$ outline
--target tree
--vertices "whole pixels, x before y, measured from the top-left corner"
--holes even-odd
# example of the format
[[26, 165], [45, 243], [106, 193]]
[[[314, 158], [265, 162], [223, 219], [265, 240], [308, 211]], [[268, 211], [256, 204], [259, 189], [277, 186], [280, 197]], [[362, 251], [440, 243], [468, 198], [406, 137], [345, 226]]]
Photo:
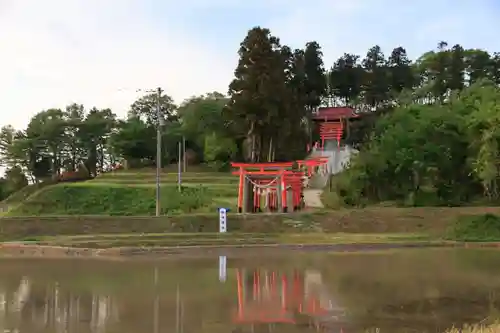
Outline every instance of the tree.
[[367, 145], [352, 162], [351, 166], [339, 181], [338, 191], [347, 203], [357, 205], [367, 201], [394, 201], [408, 205], [459, 205], [481, 196], [489, 200], [500, 200], [499, 186], [500, 172], [500, 106], [500, 88], [491, 81], [483, 79], [457, 93], [451, 94], [445, 104], [438, 100], [431, 104], [411, 103], [398, 108], [377, 122], [370, 141]]
[[15, 157], [13, 156], [11, 147], [12, 147], [16, 134], [16, 130], [10, 125], [6, 125], [8, 126], [3, 126], [0, 130], [0, 165], [10, 167], [16, 165]]
[[78, 135], [79, 130], [84, 120], [85, 114], [84, 105], [72, 104], [67, 106], [64, 115], [66, 122], [66, 130], [65, 134], [66, 138], [66, 154], [67, 154], [61, 164], [67, 171], [76, 171], [78, 165], [81, 160], [84, 148], [81, 139]]
[[376, 45], [369, 50], [365, 58], [362, 62], [364, 73], [361, 86], [362, 87], [364, 103], [369, 106], [376, 107], [380, 105], [388, 99], [390, 85], [386, 62], [384, 55], [381, 50], [380, 46]]
[[490, 78], [491, 79], [495, 79], [491, 76], [491, 72], [492, 62], [489, 53], [485, 51], [477, 49], [472, 49], [465, 52], [466, 57], [467, 69], [467, 73], [469, 77], [468, 84], [472, 85], [482, 79]]
[[204, 95], [190, 98], [181, 104], [178, 111], [178, 114], [182, 124], [182, 129], [187, 138], [199, 144], [204, 142], [204, 137], [207, 132], [215, 132], [222, 133], [228, 131], [223, 114], [223, 111], [228, 101], [226, 97], [218, 93]]
[[392, 50], [390, 57], [389, 55], [387, 64], [389, 68], [388, 70], [390, 81], [389, 88], [391, 92], [392, 98], [395, 98], [401, 94], [403, 90], [407, 90], [412, 89], [417, 82], [411, 66], [411, 61], [408, 59], [407, 52], [403, 47], [398, 47]]
[[216, 133], [213, 132], [205, 136], [204, 155], [205, 159], [208, 163], [215, 164], [218, 169], [224, 169], [228, 167], [230, 162], [235, 156], [237, 148], [234, 141], [230, 138], [224, 137], [218, 137]]
[[[151, 93], [141, 97], [132, 104], [129, 111], [129, 117], [137, 117], [139, 118], [148, 124], [148, 126], [155, 126], [158, 124], [157, 113], [157, 98], [158, 98], [156, 93]], [[172, 98], [166, 94], [162, 94], [160, 98], [160, 113], [164, 120], [169, 121], [174, 121], [178, 118], [175, 113], [176, 107], [174, 103]]]
[[323, 54], [320, 45], [314, 41], [306, 44], [305, 51], [300, 50], [296, 50], [293, 56], [293, 65], [292, 72], [295, 73], [291, 83], [293, 86], [294, 94], [300, 100], [300, 96], [304, 96], [304, 100], [299, 102], [304, 105], [307, 112], [306, 116], [309, 135], [309, 144], [312, 144], [313, 138], [313, 124], [311, 119], [313, 111], [317, 109], [327, 95], [327, 86], [326, 73], [323, 61]]
[[116, 126], [116, 115], [109, 109], [102, 109], [92, 108], [80, 124], [79, 123], [77, 135], [85, 152], [85, 159], [81, 160], [80, 163], [84, 163], [91, 176], [97, 176], [98, 171], [101, 172], [105, 169], [105, 162], [108, 156], [111, 163], [114, 158], [108, 149], [108, 141], [111, 134], [114, 130]]
[[498, 199], [500, 194], [499, 189], [500, 167], [500, 89], [493, 82], [484, 79], [477, 82], [465, 90], [461, 98], [455, 101], [456, 107], [467, 112], [466, 125], [469, 134], [470, 150], [470, 158], [471, 168], [480, 181], [483, 188], [483, 192], [486, 197], [490, 199]]
[[195, 151], [202, 157], [203, 154], [206, 136], [215, 133], [219, 137], [226, 137], [230, 138], [234, 141], [231, 129], [226, 123], [224, 116], [224, 108], [228, 102], [228, 98], [217, 92], [190, 98], [182, 103], [178, 110], [178, 114], [180, 119], [182, 135], [187, 139], [186, 146]]
[[491, 63], [490, 70], [490, 74], [489, 76], [491, 79], [495, 84], [500, 85], [500, 52], [495, 52], [491, 58], [490, 63]]
[[[319, 106], [326, 95], [327, 88], [324, 64], [322, 58], [323, 54], [320, 45], [314, 41], [306, 44], [305, 50], [303, 53], [304, 68], [300, 70], [306, 75], [304, 79], [306, 100], [305, 104], [309, 112], [310, 112]], [[302, 58], [297, 51], [294, 56], [295, 59]]]
[[356, 100], [358, 99], [361, 92], [361, 84], [363, 76], [363, 71], [358, 62], [359, 56], [352, 54], [345, 53], [342, 57], [337, 60], [333, 66], [329, 74], [329, 82], [330, 86], [329, 90], [333, 95], [333, 100], [344, 105], [350, 105], [355, 104]]
[[464, 50], [462, 46], [458, 45], [454, 45], [450, 51], [450, 60], [448, 72], [448, 79], [447, 88], [450, 90], [461, 91], [464, 87], [464, 78], [466, 66], [465, 61], [465, 54]]
[[253, 162], [261, 161], [266, 159], [268, 151], [273, 149], [271, 139], [265, 137], [265, 133], [270, 133], [274, 127], [283, 121], [283, 114], [284, 110], [283, 99], [286, 95], [285, 76], [285, 65], [281, 50], [279, 39], [271, 35], [269, 29], [255, 27], [249, 31], [244, 40], [240, 45], [239, 54], [240, 58], [235, 73], [235, 77], [229, 86], [229, 92], [230, 98], [227, 115], [229, 119], [229, 123], [238, 129], [239, 137], [248, 137], [245, 149], [246, 159]]
[[116, 153], [121, 156], [131, 164], [131, 166], [140, 165], [140, 161], [146, 159], [152, 163], [155, 161], [156, 153], [156, 144], [155, 135], [156, 131], [153, 127], [149, 126], [139, 118], [131, 118], [126, 121], [123, 121], [118, 124], [118, 131], [111, 136], [110, 143]]
[[52, 165], [51, 169], [53, 177], [57, 176], [60, 172], [62, 166], [61, 161], [64, 149], [66, 123], [64, 117], [64, 113], [58, 109], [51, 109], [37, 113], [30, 121], [26, 131], [27, 136], [38, 150], [37, 153], [41, 156], [50, 156]]
[[28, 185], [28, 181], [25, 175], [20, 167], [15, 166], [15, 167], [10, 168], [5, 171], [5, 188], [6, 192], [11, 193], [15, 192]]

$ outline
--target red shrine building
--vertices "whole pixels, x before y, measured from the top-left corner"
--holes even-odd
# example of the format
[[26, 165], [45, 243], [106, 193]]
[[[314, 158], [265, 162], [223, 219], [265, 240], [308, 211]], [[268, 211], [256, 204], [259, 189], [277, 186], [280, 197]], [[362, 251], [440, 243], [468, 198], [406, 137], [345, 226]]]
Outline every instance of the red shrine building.
[[320, 143], [322, 149], [325, 145], [325, 141], [330, 140], [336, 140], [339, 147], [348, 123], [351, 119], [359, 118], [359, 116], [353, 108], [349, 107], [322, 107], [313, 113], [312, 120], [319, 125]]

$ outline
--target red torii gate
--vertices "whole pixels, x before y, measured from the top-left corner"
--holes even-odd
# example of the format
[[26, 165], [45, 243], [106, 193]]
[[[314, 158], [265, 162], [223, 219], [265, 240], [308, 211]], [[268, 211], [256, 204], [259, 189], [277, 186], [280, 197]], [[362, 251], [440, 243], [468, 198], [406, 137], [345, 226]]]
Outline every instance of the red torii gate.
[[[316, 158], [314, 159], [291, 162], [261, 163], [236, 163], [232, 162], [231, 167], [239, 169], [231, 174], [239, 176], [238, 203], [238, 212], [241, 213], [262, 211], [263, 206], [272, 212], [277, 211], [287, 212], [289, 204], [289, 193], [292, 197], [291, 207], [293, 211], [303, 208], [303, 181], [306, 176], [305, 172], [300, 170], [305, 168], [309, 177], [312, 175], [316, 168], [327, 164], [328, 158]], [[252, 205], [249, 199], [249, 194], [253, 196]], [[295, 163], [299, 170], [294, 170], [293, 169]], [[262, 196], [264, 193], [264, 205], [262, 205]]]

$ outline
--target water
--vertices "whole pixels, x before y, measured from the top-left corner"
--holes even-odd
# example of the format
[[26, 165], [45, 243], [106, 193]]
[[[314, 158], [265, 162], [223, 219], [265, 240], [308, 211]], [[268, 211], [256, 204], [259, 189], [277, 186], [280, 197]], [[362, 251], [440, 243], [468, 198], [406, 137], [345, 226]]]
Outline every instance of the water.
[[0, 259], [0, 332], [17, 332], [21, 333], [50, 332], [154, 333], [159, 332], [191, 333], [198, 332], [275, 332], [362, 332], [380, 327], [380, 332], [442, 332], [452, 326], [498, 318], [500, 306], [500, 252], [494, 250], [446, 249], [426, 249], [371, 253], [335, 254], [331, 253], [295, 254], [289, 257], [247, 258], [234, 258], [228, 255], [225, 281], [220, 282], [218, 258], [151, 261], [37, 260]]

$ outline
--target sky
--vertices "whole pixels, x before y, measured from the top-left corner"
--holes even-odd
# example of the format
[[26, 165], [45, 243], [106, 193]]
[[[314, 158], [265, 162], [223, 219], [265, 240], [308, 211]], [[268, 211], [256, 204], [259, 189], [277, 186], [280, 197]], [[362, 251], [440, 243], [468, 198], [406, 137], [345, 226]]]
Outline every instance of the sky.
[[500, 31], [500, 0], [422, 0], [418, 1], [384, 0], [255, 0], [251, 1], [223, 0], [0, 0], [0, 126], [10, 124], [19, 129], [24, 128], [34, 113], [50, 108], [62, 108], [74, 102], [83, 104], [87, 107], [110, 108], [120, 116], [124, 116], [129, 106], [138, 95], [137, 89], [153, 89], [160, 86], [179, 103], [185, 98], [211, 91], [226, 92], [238, 59], [237, 50], [248, 29], [257, 26], [267, 27], [286, 44], [294, 48], [303, 47], [306, 42], [315, 40], [323, 47], [325, 66], [330, 67], [336, 58], [346, 52], [364, 55], [371, 46], [378, 44], [387, 54], [396, 46], [404, 45], [412, 59], [435, 47], [441, 41], [500, 52], [500, 40], [494, 33]]

